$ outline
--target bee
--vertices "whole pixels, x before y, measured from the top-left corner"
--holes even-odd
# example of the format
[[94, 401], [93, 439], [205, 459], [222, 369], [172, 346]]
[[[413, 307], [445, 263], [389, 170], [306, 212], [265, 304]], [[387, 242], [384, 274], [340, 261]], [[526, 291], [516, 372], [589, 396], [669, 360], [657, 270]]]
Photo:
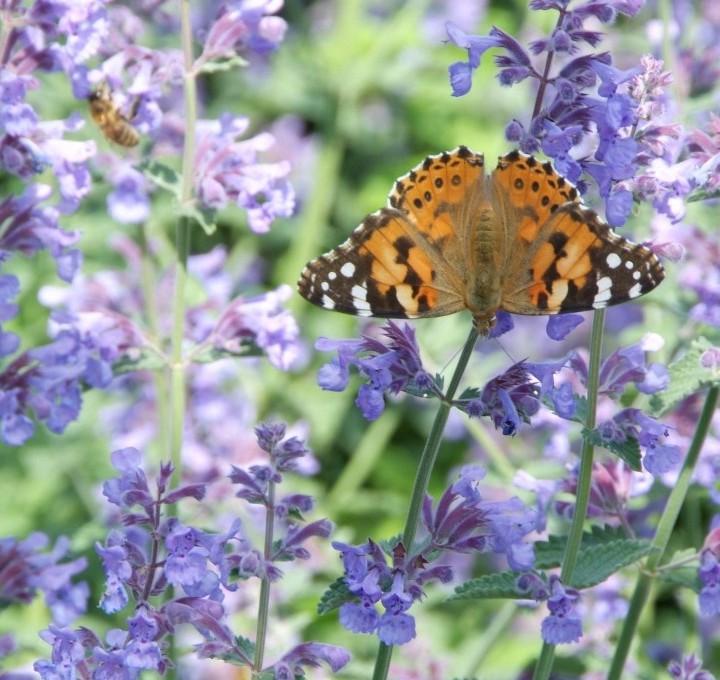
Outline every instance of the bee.
[[134, 103], [132, 115], [128, 117], [122, 113], [114, 101], [110, 88], [107, 83], [103, 83], [91, 93], [88, 99], [91, 117], [107, 139], [124, 147], [134, 147], [140, 142], [140, 134], [130, 122], [136, 111], [139, 101]]

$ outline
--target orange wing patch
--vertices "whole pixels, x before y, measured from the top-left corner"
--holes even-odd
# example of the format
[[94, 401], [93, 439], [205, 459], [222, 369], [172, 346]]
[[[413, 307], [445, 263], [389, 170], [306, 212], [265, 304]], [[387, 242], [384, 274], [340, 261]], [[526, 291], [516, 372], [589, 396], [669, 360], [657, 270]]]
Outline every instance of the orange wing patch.
[[493, 174], [493, 182], [506, 192], [513, 207], [517, 209], [519, 222], [517, 226], [517, 235], [527, 243], [535, 241], [541, 228], [559, 207], [568, 202], [579, 203], [578, 193], [575, 187], [556, 172], [549, 162], [541, 162], [518, 151], [514, 151], [500, 158], [496, 169]]

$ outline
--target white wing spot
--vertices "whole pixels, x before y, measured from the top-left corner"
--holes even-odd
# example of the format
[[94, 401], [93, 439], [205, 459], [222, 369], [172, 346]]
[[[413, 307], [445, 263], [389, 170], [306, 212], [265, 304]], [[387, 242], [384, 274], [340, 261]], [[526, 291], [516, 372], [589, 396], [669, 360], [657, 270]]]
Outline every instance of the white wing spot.
[[625, 263], [625, 267], [628, 269], [632, 269], [634, 268], [634, 264], [632, 261], [628, 260]]
[[633, 279], [637, 281], [641, 278], [641, 273], [638, 271], [634, 271], [632, 275]]
[[355, 273], [356, 269], [355, 265], [351, 262], [345, 262], [340, 269], [340, 274], [347, 278], [351, 278]]
[[642, 286], [640, 283], [636, 283], [628, 292], [628, 296], [631, 298], [635, 298], [640, 296], [641, 294], [642, 296]]
[[359, 285], [354, 285], [351, 290], [351, 294], [353, 298], [353, 305], [358, 312], [368, 311], [369, 312], [371, 308], [367, 300], [367, 289]]
[[621, 257], [616, 253], [611, 253], [607, 256], [606, 261], [607, 265], [612, 269], [618, 268], [622, 262]]
[[323, 308], [331, 310], [335, 308], [335, 303], [331, 298], [324, 294], [321, 301]]
[[328, 272], [328, 279], [331, 281], [335, 280], [337, 278], [337, 274], [335, 271], [332, 271]]
[[597, 283], [597, 292], [594, 298], [593, 304], [593, 308], [597, 309], [606, 306], [606, 303], [612, 298], [612, 279], [609, 277], [601, 277]]
[[322, 281], [324, 282], [321, 282], [320, 286], [323, 291], [327, 291], [329, 288], [330, 287], [328, 282], [326, 281]]

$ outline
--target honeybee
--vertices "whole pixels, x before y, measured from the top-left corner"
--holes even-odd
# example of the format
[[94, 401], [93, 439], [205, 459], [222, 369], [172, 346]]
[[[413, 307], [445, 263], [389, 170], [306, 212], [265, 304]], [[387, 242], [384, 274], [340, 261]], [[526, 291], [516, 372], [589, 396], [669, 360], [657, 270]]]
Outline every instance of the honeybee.
[[121, 112], [113, 99], [111, 89], [104, 81], [98, 88], [93, 91], [88, 98], [91, 116], [107, 139], [125, 147], [134, 147], [140, 142], [140, 134], [130, 122], [136, 111], [138, 102], [133, 106], [133, 113], [129, 118]]

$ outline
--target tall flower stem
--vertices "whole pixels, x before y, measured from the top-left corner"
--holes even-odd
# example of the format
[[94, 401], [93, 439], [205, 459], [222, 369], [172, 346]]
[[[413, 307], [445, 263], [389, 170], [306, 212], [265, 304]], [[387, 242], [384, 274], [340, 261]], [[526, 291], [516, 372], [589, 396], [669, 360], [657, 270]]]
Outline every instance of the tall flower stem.
[[[594, 454], [594, 446], [585, 439], [582, 447], [574, 512], [566, 546], [560, 578], [564, 584], [570, 583], [573, 575], [581, 545], [583, 530], [589, 502]], [[595, 428], [600, 365], [602, 353], [602, 343], [604, 323], [604, 309], [594, 313], [591, 339], [587, 386], [587, 409], [585, 427], [590, 431]], [[544, 642], [532, 680], [548, 680], [552, 667], [555, 646]]]
[[665, 557], [668, 543], [678, 517], [687, 495], [693, 472], [709, 430], [720, 392], [720, 387], [714, 386], [708, 391], [695, 433], [677, 481], [673, 487], [658, 525], [652, 544], [657, 550], [648, 557], [645, 570], [639, 576], [615, 651], [613, 659], [607, 676], [608, 680], [618, 680], [622, 672], [632, 640], [636, 631], [639, 619], [648, 597], [654, 572]]
[[[170, 459], [177, 470], [181, 469], [181, 451], [185, 406], [185, 367], [183, 357], [183, 342], [185, 323], [185, 301], [191, 222], [187, 216], [181, 216], [178, 221], [176, 232], [176, 256], [173, 299], [172, 303], [173, 319], [171, 342], [171, 360], [169, 372], [170, 429], [167, 447]], [[193, 163], [195, 148], [195, 126], [197, 114], [196, 103], [197, 97], [195, 75], [193, 68], [194, 59], [192, 45], [190, 0], [182, 0], [180, 4], [181, 34], [185, 76], [184, 84], [185, 116], [186, 127], [185, 132], [182, 165], [181, 205], [188, 205], [192, 198], [193, 182]]]
[[[423, 499], [424, 499], [450, 411], [452, 401], [468, 363], [478, 338], [478, 331], [473, 327], [460, 354], [457, 365], [436, 415], [419, 463], [413, 488], [407, 517], [402, 537], [403, 544], [410, 550], [415, 538], [418, 526]], [[388, 673], [393, 647], [380, 643], [373, 676], [373, 680], [385, 680]]]
[[[270, 578], [265, 574], [261, 580], [261, 585], [259, 598], [258, 613], [253, 670], [253, 678], [259, 677], [262, 668], [268, 621], [270, 592]], [[271, 480], [268, 485], [268, 504], [266, 510], [264, 552], [264, 558], [267, 563], [272, 559], [273, 532], [275, 509], [275, 483]]]

